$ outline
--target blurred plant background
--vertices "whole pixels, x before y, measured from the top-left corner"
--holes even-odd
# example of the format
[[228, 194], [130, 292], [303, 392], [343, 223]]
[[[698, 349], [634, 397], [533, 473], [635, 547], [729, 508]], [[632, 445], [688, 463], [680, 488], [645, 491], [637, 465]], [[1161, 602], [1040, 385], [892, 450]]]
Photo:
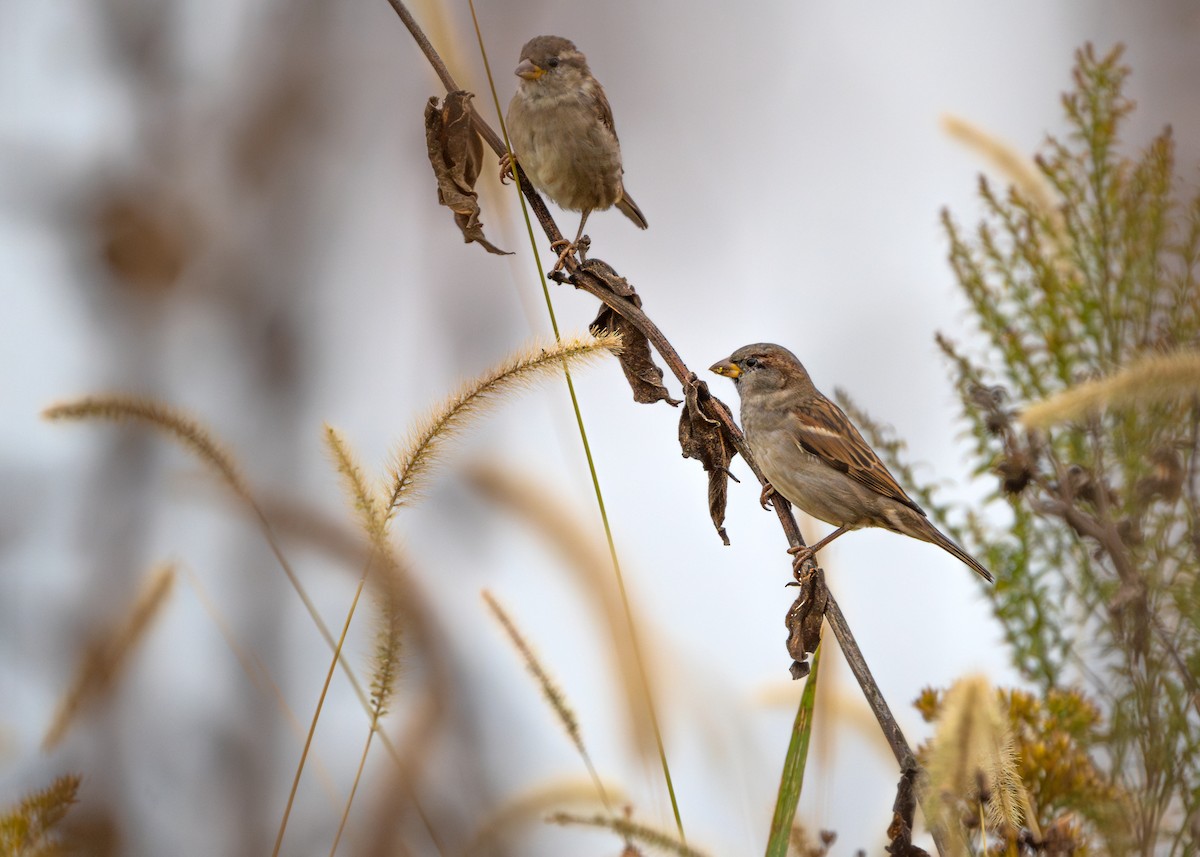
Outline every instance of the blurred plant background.
[[[337, 427], [374, 478], [415, 419], [547, 327], [515, 202], [486, 169], [481, 184], [488, 237], [519, 255], [505, 260], [464, 244], [433, 196], [420, 116], [437, 83], [387, 4], [102, 1], [10, 5], [0, 10], [0, 350], [0, 806], [75, 772], [83, 778], [67, 823], [100, 853], [264, 853], [271, 846], [303, 740], [280, 706], [307, 724], [329, 655], [254, 522], [202, 464], [156, 434], [129, 426], [47, 425], [37, 415], [54, 401], [97, 391], [126, 391], [187, 408], [224, 442], [327, 624], [340, 626], [368, 549], [324, 445], [323, 423]], [[827, 392], [838, 386], [906, 441], [917, 482], [938, 481], [950, 521], [976, 534], [1002, 584], [984, 595], [952, 558], [885, 533], [854, 533], [821, 558], [868, 660], [912, 742], [929, 734], [907, 702], [974, 669], [1035, 695], [1026, 722], [1080, 681], [1104, 729], [1068, 722], [1123, 799], [1129, 843], [1092, 839], [1111, 853], [1154, 853], [1153, 824], [1187, 854], [1196, 790], [1191, 742], [1154, 744], [1154, 722], [1194, 723], [1194, 592], [1170, 583], [1194, 561], [1192, 498], [1156, 487], [1194, 448], [1195, 405], [1164, 406], [1049, 430], [1049, 445], [1030, 450], [1012, 422], [998, 434], [978, 393], [1004, 384], [1001, 412], [1163, 347], [1193, 343], [1196, 319], [1161, 308], [1093, 332], [1082, 314], [1032, 347], [1016, 334], [1048, 313], [1021, 295], [1049, 272], [1066, 288], [1107, 276], [1092, 261], [1115, 264], [1114, 300], [1184, 283], [1164, 201], [1172, 189], [1160, 129], [1170, 121], [1179, 176], [1191, 182], [1200, 159], [1200, 15], [1189, 2], [1059, 10], [1029, 1], [986, 10], [937, 1], [915, 9], [783, 7], [736, 11], [714, 3], [479, 5], [503, 102], [519, 46], [534, 33], [555, 32], [577, 40], [612, 100], [630, 184], [652, 225], [641, 234], [611, 212], [589, 222], [594, 251], [635, 282], [648, 310], [695, 369], [751, 340], [792, 346]], [[635, 695], [591, 492], [565, 390], [553, 381], [509, 404], [463, 441], [418, 506], [398, 512], [394, 526], [424, 622], [406, 645], [386, 731], [401, 749], [402, 767], [375, 747], [341, 849], [426, 853], [613, 854], [613, 835], [541, 824], [571, 794], [595, 810], [584, 768], [478, 593], [494, 592], [559, 682], [601, 777], [640, 820], [668, 830], [671, 816]], [[703, 473], [678, 455], [673, 410], [634, 405], [615, 362], [582, 373], [579, 389], [650, 667], [688, 836], [715, 855], [760, 851], [799, 687], [787, 683], [782, 616], [791, 599], [778, 524], [757, 509], [757, 487], [732, 486], [726, 549], [708, 523]], [[896, 774], [836, 657], [823, 661], [814, 760], [799, 814], [809, 830], [837, 830], [835, 850], [882, 847]], [[334, 678], [283, 852], [327, 854], [370, 722], [340, 676]], [[1113, 170], [1094, 188], [1077, 162], [1115, 127], [1073, 125], [1060, 109], [1076, 47], [1127, 44], [1119, 149], [1099, 147]], [[1044, 156], [1054, 193], [1088, 201], [1060, 224], [1029, 195], [1005, 196], [1011, 177], [941, 130], [947, 112]], [[41, 746], [80, 662], [127, 629], [144, 580], [162, 601], [112, 683], [49, 751]], [[464, 6], [413, 5], [461, 83], [482, 94], [486, 87]], [[1113, 525], [1140, 574], [1126, 582], [1103, 546], [1044, 507], [1067, 489], [1090, 518]], [[1030, 452], [1031, 486], [1008, 500], [992, 496], [995, 478], [970, 479], [1012, 452]], [[963, 358], [964, 421], [933, 332], [945, 331]], [[556, 290], [563, 328], [582, 329], [595, 302]], [[346, 655], [367, 674], [376, 623], [354, 626]], [[952, 256], [968, 300], [958, 290], [937, 213], [953, 211]], [[974, 195], [981, 167], [996, 175], [981, 205]], [[1081, 588], [1064, 592], [1054, 573], [1069, 565]], [[1053, 824], [1070, 802], [1039, 805]], [[989, 217], [993, 245], [968, 225]], [[1011, 515], [1028, 526], [1002, 539]], [[163, 567], [175, 585], [155, 590]]]

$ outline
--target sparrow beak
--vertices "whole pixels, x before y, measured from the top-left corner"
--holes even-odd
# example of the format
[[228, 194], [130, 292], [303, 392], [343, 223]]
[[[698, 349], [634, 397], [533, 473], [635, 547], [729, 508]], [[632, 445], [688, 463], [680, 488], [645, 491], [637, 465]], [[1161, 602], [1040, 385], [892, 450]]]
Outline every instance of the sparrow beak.
[[740, 368], [734, 363], [727, 359], [714, 364], [709, 368], [713, 373], [736, 380], [741, 373]]
[[523, 59], [516, 68], [514, 73], [523, 79], [528, 80], [536, 80], [545, 74], [545, 70], [537, 66], [530, 59]]

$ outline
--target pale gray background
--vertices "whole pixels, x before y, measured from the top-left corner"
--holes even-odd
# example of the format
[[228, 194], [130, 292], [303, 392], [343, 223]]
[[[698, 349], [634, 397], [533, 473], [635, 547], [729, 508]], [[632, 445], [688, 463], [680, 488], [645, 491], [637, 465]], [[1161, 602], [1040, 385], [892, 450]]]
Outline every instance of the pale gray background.
[[[84, 773], [84, 805], [119, 807], [123, 854], [263, 854], [270, 847], [299, 749], [274, 707], [245, 677], [184, 579], [113, 701], [47, 757], [38, 742], [85, 639], [119, 612], [144, 569], [171, 558], [199, 577], [247, 646], [261, 655], [305, 722], [325, 668], [325, 652], [253, 529], [231, 514], [195, 463], [157, 439], [97, 426], [47, 426], [37, 415], [52, 400], [104, 389], [151, 393], [198, 413], [235, 449], [256, 489], [350, 518], [320, 438], [323, 420], [339, 427], [374, 474], [417, 414], [548, 326], [515, 197], [484, 171], [484, 220], [493, 241], [519, 254], [506, 260], [463, 245], [446, 212], [435, 207], [420, 115], [437, 82], [387, 3], [49, 1], [0, 7], [0, 800], [4, 802], [68, 769]], [[947, 264], [939, 208], [974, 222], [976, 175], [987, 164], [939, 130], [944, 112], [968, 119], [1028, 153], [1064, 125], [1058, 100], [1080, 44], [1126, 42], [1138, 110], [1127, 141], [1137, 147], [1170, 121], [1192, 178], [1200, 131], [1200, 9], [1191, 3], [759, 3], [634, 2], [482, 3], [479, 11], [504, 104], [521, 42], [539, 32], [575, 38], [608, 92], [622, 139], [628, 186], [652, 224], [643, 234], [613, 211], [590, 220], [593, 251], [633, 280], [652, 315], [697, 372], [747, 341], [778, 341], [796, 350], [824, 391], [840, 386], [905, 438], [924, 478], [947, 482], [948, 497], [983, 497], [991, 482], [970, 482], [957, 406], [933, 332], [976, 341]], [[782, 617], [790, 600], [784, 539], [751, 485], [732, 486], [727, 526], [734, 545], [723, 549], [708, 521], [701, 468], [678, 455], [675, 410], [634, 405], [614, 362], [579, 374], [578, 386], [626, 575], [658, 668], [661, 714], [689, 838], [718, 855], [761, 853], [799, 684], [788, 686]], [[541, 480], [601, 533], [564, 384], [549, 383], [485, 419], [436, 476], [426, 503], [395, 521], [460, 661], [474, 755], [449, 755], [447, 781], [479, 770], [480, 789], [461, 798], [468, 828], [518, 791], [583, 769], [477, 596], [486, 585], [508, 605], [573, 702], [598, 769], [629, 792], [640, 820], [671, 826], [656, 762], [638, 760], [620, 726], [618, 694], [593, 612], [541, 541], [478, 498], [454, 467], [482, 456]], [[833, 587], [890, 704], [914, 745], [929, 733], [909, 705], [921, 689], [979, 669], [1001, 683], [1015, 680], [977, 580], [947, 554], [888, 533], [849, 535], [823, 556]], [[122, 291], [95, 264], [86, 226], [88, 194], [125, 175], [152, 175], [196, 211], [205, 237], [180, 283], [151, 298]], [[835, 854], [882, 847], [897, 775], [889, 756], [863, 737], [856, 686], [832, 658], [814, 765], [799, 811], [806, 825], [839, 831]], [[228, 177], [227, 140], [265, 79], [299, 55], [321, 109], [300, 127], [262, 192]], [[315, 750], [344, 794], [367, 727], [344, 685], [336, 682]], [[108, 35], [109, 10], [166, 26], [165, 85], [131, 86], [128, 45]], [[337, 816], [309, 775], [284, 848], [287, 854], [326, 854]], [[454, 33], [453, 70], [492, 115], [465, 4], [455, 4], [435, 41]], [[347, 571], [297, 547], [294, 560], [334, 625], [351, 594]], [[549, 830], [513, 846], [512, 854], [615, 854], [612, 836]], [[590, 297], [553, 289], [562, 329], [582, 330], [597, 309]], [[732, 385], [714, 377], [715, 392], [734, 403]], [[354, 818], [373, 806], [367, 787]], [[368, 781], [386, 772], [377, 755]]]

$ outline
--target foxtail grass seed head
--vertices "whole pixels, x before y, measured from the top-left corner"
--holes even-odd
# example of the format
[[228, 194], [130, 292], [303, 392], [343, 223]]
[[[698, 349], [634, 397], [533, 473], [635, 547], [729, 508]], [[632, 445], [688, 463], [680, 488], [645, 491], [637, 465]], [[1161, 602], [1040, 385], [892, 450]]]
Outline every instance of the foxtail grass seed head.
[[354, 503], [354, 507], [373, 546], [378, 549], [386, 543], [386, 533], [385, 518], [382, 512], [382, 501], [369, 487], [360, 466], [346, 442], [337, 429], [325, 424], [324, 429], [324, 438], [337, 470], [343, 481], [347, 491]]
[[1019, 778], [1013, 741], [996, 692], [984, 676], [969, 676], [956, 682], [946, 694], [936, 732], [931, 744], [927, 767], [929, 792], [935, 808], [934, 813], [943, 824], [954, 817], [961, 801], [983, 806], [989, 826], [1002, 831], [1018, 830], [1021, 823], [1024, 787]]
[[989, 161], [1028, 199], [1054, 224], [1056, 233], [1061, 234], [1061, 216], [1059, 212], [1060, 201], [1046, 177], [1039, 171], [1034, 160], [1026, 156], [1011, 145], [963, 118], [950, 114], [941, 116], [941, 128], [952, 138], [979, 153]]
[[1146, 357], [1107, 377], [1081, 383], [1026, 408], [1020, 415], [1021, 422], [1028, 428], [1044, 428], [1065, 422], [1078, 420], [1106, 407], [1127, 407], [1200, 394], [1200, 352], [1182, 351], [1171, 354]]
[[55, 828], [77, 800], [81, 779], [77, 774], [59, 776], [48, 788], [29, 794], [20, 800], [16, 806], [0, 811], [0, 855], [49, 855], [66, 853]]
[[525, 663], [527, 668], [541, 687], [543, 694], [553, 709], [560, 723], [577, 749], [586, 755], [576, 715], [567, 702], [565, 696], [546, 670], [511, 618], [491, 593], [485, 590], [482, 596], [489, 609], [500, 624]]
[[394, 457], [394, 463], [390, 469], [392, 486], [386, 511], [388, 515], [419, 497], [433, 467], [437, 464], [447, 445], [490, 406], [503, 400], [510, 394], [533, 383], [556, 375], [566, 367], [574, 368], [588, 364], [603, 356], [616, 353], [621, 349], [621, 337], [611, 334], [562, 338], [561, 342], [541, 344], [535, 343], [518, 352], [490, 371], [463, 386], [418, 423], [401, 449]]
[[76, 420], [99, 420], [140, 422], [167, 434], [190, 450], [219, 473], [232, 490], [244, 499], [249, 499], [249, 493], [231, 455], [225, 451], [201, 422], [181, 410], [157, 401], [130, 396], [113, 395], [109, 396], [92, 396], [48, 407], [42, 413], [45, 419], [53, 421]]
[[658, 850], [681, 857], [707, 857], [706, 853], [680, 841], [669, 834], [622, 817], [601, 815], [585, 816], [564, 812], [557, 812], [547, 818], [548, 823], [564, 826], [586, 826], [610, 829], [627, 841], [644, 844]]
[[145, 636], [153, 621], [160, 613], [174, 585], [175, 575], [173, 565], [163, 565], [151, 572], [122, 621], [109, 628], [91, 644], [81, 660], [70, 687], [61, 699], [43, 741], [43, 748], [49, 750], [59, 743], [82, 710], [111, 690], [134, 650]]

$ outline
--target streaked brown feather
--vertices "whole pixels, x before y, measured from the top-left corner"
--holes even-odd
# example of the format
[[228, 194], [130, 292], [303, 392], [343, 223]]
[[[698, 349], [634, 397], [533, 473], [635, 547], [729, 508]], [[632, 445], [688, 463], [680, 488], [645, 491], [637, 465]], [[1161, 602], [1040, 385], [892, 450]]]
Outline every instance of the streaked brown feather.
[[613, 135], [614, 139], [618, 139], [611, 107], [603, 88], [597, 84], [586, 86], [597, 116], [600, 121]]
[[828, 399], [822, 397], [808, 399], [790, 408], [792, 427], [796, 441], [801, 448], [878, 493], [896, 500], [924, 515], [924, 511], [903, 490], [878, 456], [866, 442], [842, 410]]

